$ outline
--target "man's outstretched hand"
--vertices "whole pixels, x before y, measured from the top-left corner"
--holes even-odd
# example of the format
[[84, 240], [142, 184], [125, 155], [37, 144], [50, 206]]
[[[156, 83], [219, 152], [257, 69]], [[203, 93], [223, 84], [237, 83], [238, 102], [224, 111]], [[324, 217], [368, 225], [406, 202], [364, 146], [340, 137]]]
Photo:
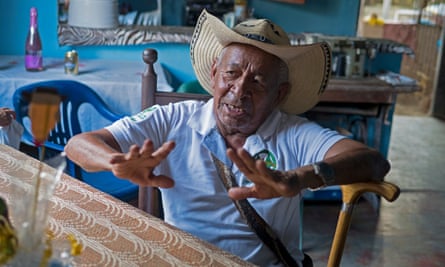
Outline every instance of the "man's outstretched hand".
[[229, 190], [229, 196], [233, 199], [237, 200], [242, 199], [249, 198], [268, 199], [282, 196], [289, 197], [297, 195], [301, 189], [298, 182], [298, 176], [293, 172], [286, 172], [267, 169], [265, 161], [253, 159], [246, 150], [242, 149], [233, 150], [228, 148], [227, 153], [228, 157], [236, 164], [239, 169], [250, 181], [254, 183], [254, 186], [250, 187], [234, 187]]
[[174, 186], [174, 182], [172, 178], [164, 175], [154, 175], [153, 172], [154, 168], [160, 164], [169, 154], [175, 148], [175, 143], [170, 141], [163, 144], [162, 146], [155, 150], [152, 140], [147, 139], [141, 147], [134, 145], [131, 147], [128, 153], [117, 153], [113, 154], [110, 162], [112, 165], [112, 171], [115, 176], [127, 179], [137, 184], [144, 186], [151, 186], [156, 187], [169, 188]]

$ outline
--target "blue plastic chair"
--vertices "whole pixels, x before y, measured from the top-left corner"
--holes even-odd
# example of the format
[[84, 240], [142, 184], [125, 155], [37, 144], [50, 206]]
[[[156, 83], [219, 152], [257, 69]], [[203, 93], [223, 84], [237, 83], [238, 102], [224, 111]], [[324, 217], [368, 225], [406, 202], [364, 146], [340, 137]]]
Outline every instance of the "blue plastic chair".
[[[122, 117], [109, 109], [105, 103], [91, 88], [84, 84], [73, 80], [51, 80], [29, 84], [16, 89], [13, 96], [13, 103], [17, 116], [17, 121], [23, 125], [25, 129], [22, 138], [22, 142], [31, 147], [35, 147], [29, 127], [25, 121], [29, 119], [28, 113], [28, 109], [31, 93], [38, 88], [56, 90], [62, 97], [62, 101], [60, 105], [60, 118], [55, 128], [51, 131], [47, 140], [44, 144], [46, 151], [45, 155], [50, 156], [63, 151], [66, 144], [71, 137], [82, 132], [81, 127], [81, 118], [79, 118], [79, 108], [84, 104], [89, 104], [105, 119], [111, 122], [116, 120]], [[117, 178], [110, 172], [88, 173], [71, 161], [69, 159], [67, 163], [66, 173], [100, 190], [126, 202], [137, 200], [138, 194], [138, 186], [126, 180]]]

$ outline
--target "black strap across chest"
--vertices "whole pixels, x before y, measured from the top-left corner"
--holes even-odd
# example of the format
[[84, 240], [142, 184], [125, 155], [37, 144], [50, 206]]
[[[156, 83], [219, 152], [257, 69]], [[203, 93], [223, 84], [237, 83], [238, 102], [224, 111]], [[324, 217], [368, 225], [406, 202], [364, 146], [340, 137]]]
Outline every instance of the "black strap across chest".
[[[295, 260], [290, 254], [286, 248], [270, 226], [267, 223], [257, 212], [251, 205], [247, 199], [241, 200], [232, 200], [240, 213], [242, 218], [245, 219], [250, 228], [253, 230], [266, 246], [270, 248], [280, 261], [286, 266], [293, 267], [298, 265]], [[222, 162], [212, 154], [212, 158], [217, 170], [219, 176], [228, 191], [231, 187], [236, 187], [238, 186], [234, 175], [230, 169]]]

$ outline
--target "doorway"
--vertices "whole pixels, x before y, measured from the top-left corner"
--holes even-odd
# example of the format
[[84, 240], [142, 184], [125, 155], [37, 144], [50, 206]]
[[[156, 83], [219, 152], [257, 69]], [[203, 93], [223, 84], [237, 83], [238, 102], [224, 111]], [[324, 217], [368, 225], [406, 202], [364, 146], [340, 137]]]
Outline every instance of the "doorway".
[[421, 89], [417, 92], [408, 94], [399, 94], [396, 106], [395, 113], [401, 115], [432, 115], [437, 105], [437, 96], [443, 98], [443, 93], [438, 92], [438, 80], [441, 70], [440, 66], [442, 54], [442, 38], [443, 26], [445, 15], [445, 1], [407, 0], [362, 0], [361, 5], [359, 20], [357, 27], [357, 35], [365, 37], [389, 39], [409, 46], [415, 52], [412, 56], [404, 55], [402, 60], [400, 73], [413, 79], [417, 80]]

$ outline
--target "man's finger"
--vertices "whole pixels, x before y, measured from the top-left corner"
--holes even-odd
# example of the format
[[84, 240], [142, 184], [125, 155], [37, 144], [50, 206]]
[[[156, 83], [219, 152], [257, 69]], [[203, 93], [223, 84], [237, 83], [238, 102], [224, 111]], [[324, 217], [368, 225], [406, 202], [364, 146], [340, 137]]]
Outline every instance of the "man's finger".
[[165, 159], [168, 155], [174, 148], [175, 147], [175, 143], [172, 141], [170, 141], [165, 143], [153, 153], [152, 152], [152, 157], [153, 157], [159, 161]]
[[167, 176], [161, 175], [157, 176], [152, 174], [149, 178], [145, 177], [141, 177], [139, 176], [135, 178], [129, 180], [141, 186], [146, 186], [164, 188], [170, 188], [174, 186], [174, 180], [171, 178]]
[[255, 163], [256, 161], [245, 149], [241, 148], [239, 149], [237, 149], [236, 152], [238, 156], [244, 164], [248, 171], [252, 173], [257, 173]]
[[119, 154], [112, 155], [111, 160], [110, 158], [110, 163], [112, 164], [124, 162], [126, 159], [125, 154], [123, 154], [119, 153]]
[[226, 153], [227, 155], [238, 168], [240, 171], [246, 175], [248, 175], [250, 171], [250, 170], [246, 165], [245, 163], [234, 150], [229, 148]]
[[143, 156], [151, 156], [154, 150], [154, 146], [152, 141], [150, 139], [146, 139], [148, 140], [145, 140], [142, 146], [139, 151], [140, 155]]
[[150, 186], [152, 186], [162, 188], [170, 188], [174, 186], [174, 180], [171, 178], [167, 176], [161, 175], [157, 176], [152, 176], [150, 179]]
[[130, 148], [128, 153], [127, 153], [125, 158], [128, 159], [126, 160], [138, 158], [140, 154], [139, 153], [139, 147], [136, 145], [132, 145]]
[[230, 189], [229, 189], [228, 193], [229, 197], [235, 200], [239, 200], [249, 198], [256, 198], [258, 197], [255, 190], [254, 191], [252, 187], [234, 187]]

